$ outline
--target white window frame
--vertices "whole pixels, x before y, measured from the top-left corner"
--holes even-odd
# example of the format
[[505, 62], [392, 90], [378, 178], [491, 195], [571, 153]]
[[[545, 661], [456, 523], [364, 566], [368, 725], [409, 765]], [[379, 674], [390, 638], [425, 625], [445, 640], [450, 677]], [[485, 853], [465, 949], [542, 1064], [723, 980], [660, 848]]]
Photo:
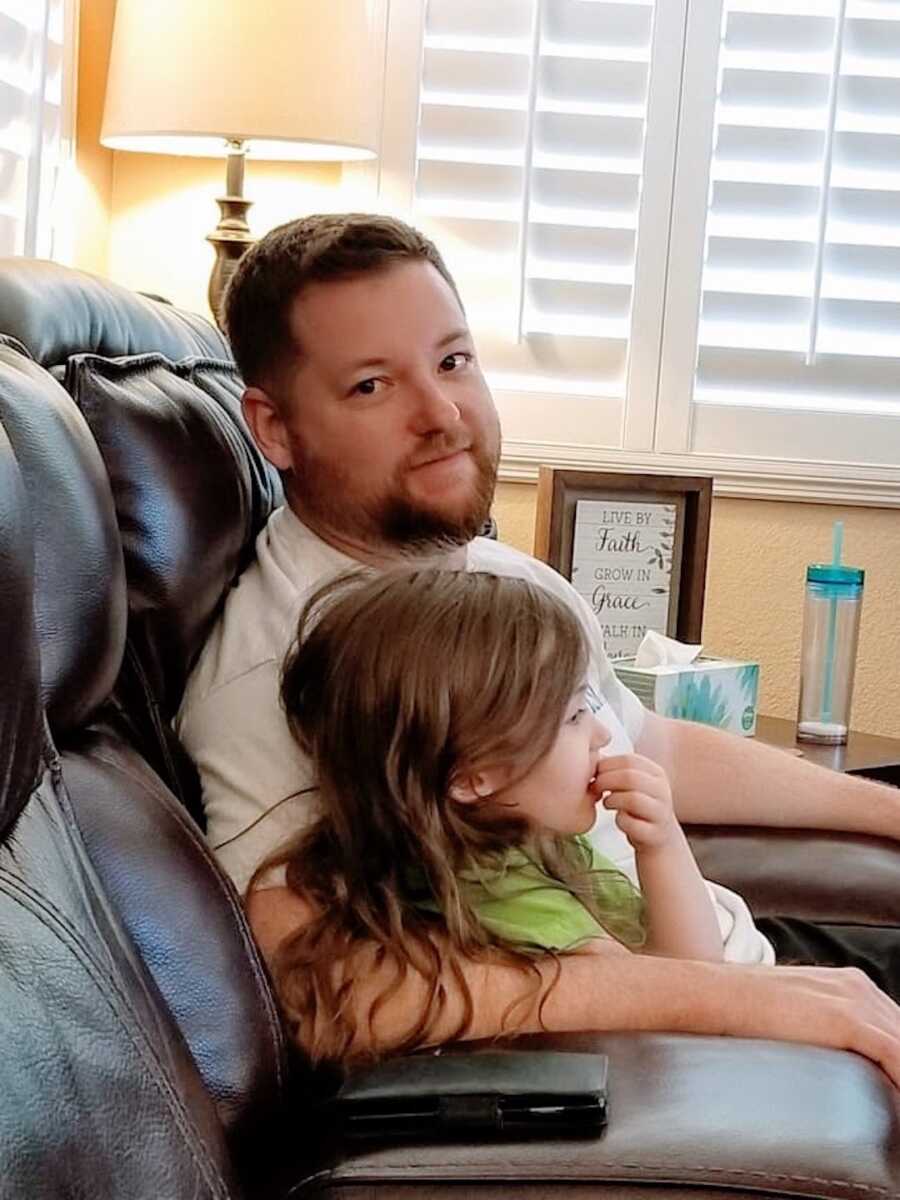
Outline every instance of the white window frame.
[[[499, 477], [503, 480], [534, 482], [540, 464], [572, 469], [595, 469], [714, 475], [716, 495], [900, 508], [900, 440], [896, 467], [751, 455], [698, 454], [689, 450], [707, 200], [712, 143], [722, 0], [657, 0], [640, 231], [638, 242], [626, 410], [621, 449], [586, 444], [504, 440]], [[373, 0], [385, 63], [381, 157], [367, 178], [379, 209], [408, 218], [412, 208], [425, 0]], [[801, 433], [807, 414], [772, 413], [780, 444], [792, 428]], [[662, 258], [666, 263], [667, 287], [655, 291], [645, 283]], [[646, 220], [645, 202], [657, 205], [654, 218]], [[678, 80], [690, 80], [690, 88], [678, 87]], [[678, 93], [681, 103], [672, 105], [671, 96]]]
[[29, 131], [33, 149], [28, 168], [29, 180], [21, 211], [24, 230], [22, 254], [26, 256], [50, 257], [55, 261], [69, 264], [73, 261], [75, 229], [73, 208], [75, 164], [75, 134], [77, 103], [77, 79], [79, 12], [79, 0], [62, 0], [62, 93], [60, 97], [60, 119], [59, 154], [49, 196], [42, 191], [47, 181], [42, 178], [43, 139], [41, 129], [41, 115], [43, 108], [43, 93], [35, 93]]

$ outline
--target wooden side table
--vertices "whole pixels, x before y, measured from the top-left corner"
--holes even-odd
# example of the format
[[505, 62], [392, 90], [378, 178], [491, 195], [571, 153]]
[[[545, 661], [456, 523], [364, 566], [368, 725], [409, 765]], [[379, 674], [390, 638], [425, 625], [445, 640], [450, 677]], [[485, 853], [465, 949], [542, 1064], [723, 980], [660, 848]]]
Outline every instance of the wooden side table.
[[756, 736], [758, 740], [777, 747], [800, 751], [803, 757], [814, 763], [839, 771], [864, 776], [900, 787], [900, 740], [886, 737], [850, 731], [846, 745], [832, 746], [796, 741], [796, 725], [794, 721], [764, 716], [758, 716]]

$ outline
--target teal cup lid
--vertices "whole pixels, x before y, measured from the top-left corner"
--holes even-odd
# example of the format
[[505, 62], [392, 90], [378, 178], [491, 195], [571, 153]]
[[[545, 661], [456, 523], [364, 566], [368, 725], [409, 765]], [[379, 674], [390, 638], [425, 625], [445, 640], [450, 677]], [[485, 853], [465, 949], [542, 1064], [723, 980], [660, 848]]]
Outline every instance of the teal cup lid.
[[810, 564], [807, 568], [806, 578], [807, 582], [835, 585], [854, 586], [863, 586], [865, 573], [862, 568], [831, 564]]

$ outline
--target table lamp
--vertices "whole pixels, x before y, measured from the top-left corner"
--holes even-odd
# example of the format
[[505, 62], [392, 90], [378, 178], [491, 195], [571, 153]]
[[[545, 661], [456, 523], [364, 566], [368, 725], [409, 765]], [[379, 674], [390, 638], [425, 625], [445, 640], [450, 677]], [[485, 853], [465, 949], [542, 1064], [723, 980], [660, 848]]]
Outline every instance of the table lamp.
[[226, 195], [219, 199], [220, 221], [208, 238], [217, 253], [209, 284], [209, 306], [218, 321], [224, 287], [253, 238], [245, 216], [251, 202], [243, 196], [244, 158], [249, 150], [256, 158], [289, 161], [342, 161], [374, 157], [377, 148], [378, 98], [381, 71], [369, 22], [370, 0], [152, 0], [117, 0], [101, 139], [109, 149], [198, 156], [227, 156]]

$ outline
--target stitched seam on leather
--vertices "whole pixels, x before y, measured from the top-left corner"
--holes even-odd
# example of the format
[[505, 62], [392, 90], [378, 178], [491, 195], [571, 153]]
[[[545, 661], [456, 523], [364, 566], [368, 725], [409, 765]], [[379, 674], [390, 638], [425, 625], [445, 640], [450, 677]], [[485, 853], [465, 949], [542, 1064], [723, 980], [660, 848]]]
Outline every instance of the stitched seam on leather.
[[[695, 1178], [701, 1174], [766, 1182], [826, 1185], [865, 1196], [881, 1196], [896, 1200], [900, 1192], [880, 1186], [820, 1176], [698, 1164], [674, 1175], [669, 1164], [596, 1161], [589, 1164], [590, 1170], [599, 1169], [641, 1175], [644, 1182], [657, 1182], [668, 1187], [683, 1182], [704, 1182]], [[453, 1183], [475, 1182], [479, 1174], [460, 1174], [458, 1162], [411, 1166], [387, 1167], [374, 1171], [363, 1166], [346, 1165], [330, 1170], [331, 1181], [338, 1183], [345, 1177], [370, 1178], [373, 1182], [386, 1176], [394, 1178], [406, 1175], [425, 1182], [434, 1170], [453, 1170]], [[536, 1181], [535, 1171], [545, 1170], [551, 1172], [546, 1178], [590, 1182], [595, 1180], [588, 1172], [564, 1174], [560, 1162], [542, 1163], [528, 1162], [529, 1181]], [[483, 1171], [485, 1182], [519, 1179], [517, 1174]], [[598, 1182], [614, 1182], [614, 1177]]]
[[231, 359], [220, 359], [203, 356], [193, 356], [189, 355], [177, 361], [177, 366], [187, 372], [193, 371], [194, 369], [225, 368], [237, 378], [241, 378], [239, 370], [235, 361]]
[[[261, 969], [259, 961], [259, 952], [253, 939], [249, 937], [246, 928], [246, 919], [242, 905], [235, 902], [234, 894], [221, 877], [221, 870], [216, 863], [207, 843], [177, 805], [173, 805], [161, 790], [158, 796], [180, 823], [187, 836], [214, 868], [212, 872], [217, 888], [223, 896], [231, 912], [239, 918], [235, 923], [243, 946], [247, 952], [253, 975], [268, 1016], [267, 1026], [272, 1036], [275, 1059], [276, 1078], [280, 1091], [285, 1087], [282, 1071], [282, 1060], [285, 1049], [283, 1030], [277, 1009], [273, 1002], [267, 978]], [[119, 772], [134, 783], [147, 788], [149, 784], [123, 765], [100, 753], [93, 753], [92, 760], [103, 764]], [[73, 819], [77, 822], [77, 815], [73, 812]]]
[[92, 351], [78, 356], [80, 366], [89, 365], [92, 370], [110, 381], [118, 380], [123, 374], [146, 373], [160, 365], [170, 367], [174, 366], [173, 360], [158, 352], [146, 352], [133, 355], [125, 355], [111, 358]]
[[[139, 655], [136, 652], [130, 639], [126, 638], [125, 655], [137, 676], [146, 700], [153, 729], [156, 736], [157, 746], [162, 755], [169, 778], [175, 787], [178, 783], [178, 774], [163, 731], [159, 716], [159, 704], [150, 686]], [[178, 796], [183, 801], [185, 797]]]
[[[9, 349], [21, 355], [30, 362], [34, 362], [38, 366], [42, 366], [28, 347], [11, 334], [0, 334], [0, 346], [4, 346]], [[42, 370], [48, 370], [45, 366]]]
[[[170, 1111], [182, 1135], [186, 1147], [210, 1187], [227, 1199], [228, 1191], [225, 1181], [199, 1137], [181, 1098], [170, 1084], [163, 1064], [145, 1033], [129, 999], [113, 976], [105, 970], [74, 927], [54, 905], [4, 868], [0, 867], [0, 890], [6, 881], [6, 893], [27, 910], [59, 940], [75, 953], [100, 995], [122, 1027], [144, 1065], [146, 1077], [168, 1101]], [[111, 989], [121, 1002], [121, 1010], [114, 1004], [106, 988]]]

